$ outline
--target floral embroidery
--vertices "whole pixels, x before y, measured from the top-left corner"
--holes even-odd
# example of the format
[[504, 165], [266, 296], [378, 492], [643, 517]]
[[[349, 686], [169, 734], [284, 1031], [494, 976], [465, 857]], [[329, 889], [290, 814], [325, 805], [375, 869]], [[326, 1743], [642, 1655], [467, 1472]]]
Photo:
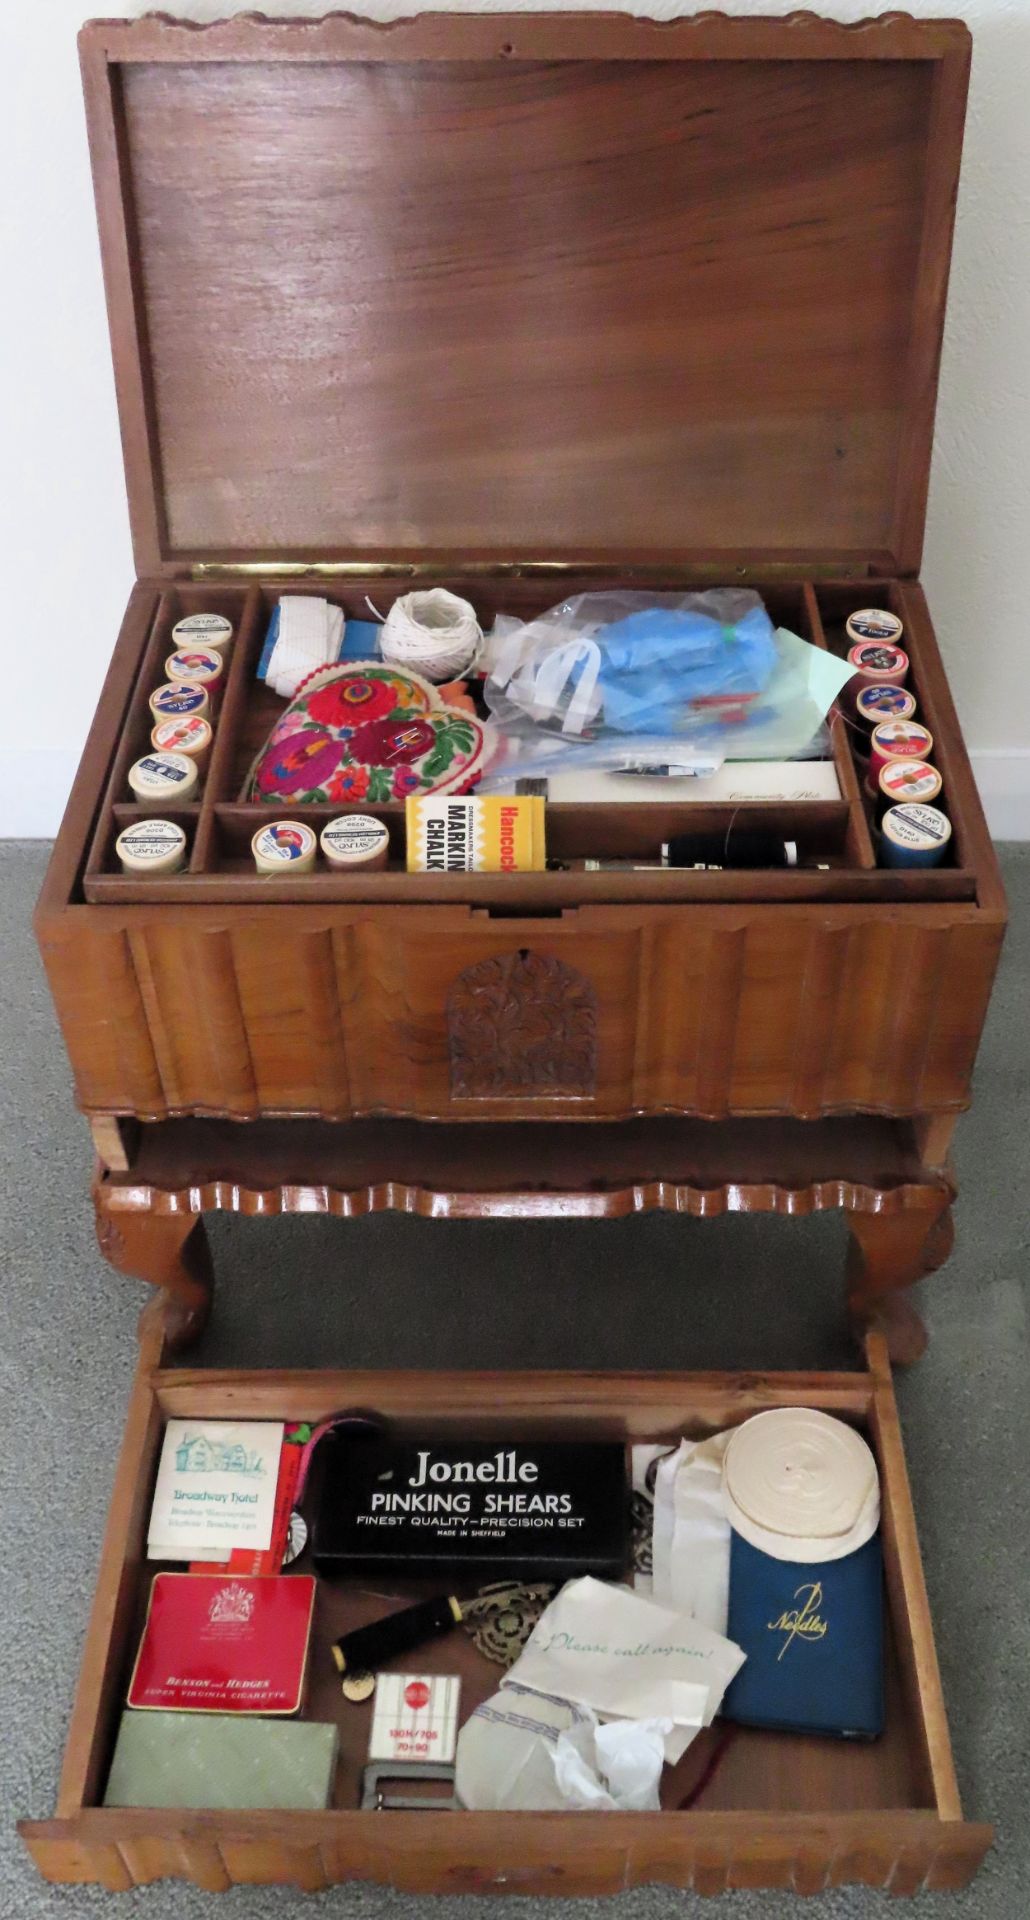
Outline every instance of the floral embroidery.
[[364, 766], [347, 765], [335, 772], [327, 783], [326, 789], [328, 800], [333, 801], [360, 800], [366, 797], [369, 785], [369, 770]]
[[356, 729], [348, 744], [349, 753], [354, 760], [368, 765], [391, 766], [414, 763], [433, 749], [436, 737], [433, 727], [428, 720], [393, 714], [389, 720], [373, 721]]
[[392, 786], [393, 797], [400, 799], [418, 791], [422, 784], [420, 776], [410, 766], [402, 766], [395, 771]]
[[307, 724], [307, 718], [305, 713], [289, 709], [277, 723], [269, 737], [268, 746], [273, 747], [305, 728]]
[[283, 740], [264, 761], [258, 773], [257, 784], [262, 794], [273, 797], [291, 797], [317, 787], [332, 773], [340, 759], [341, 743], [330, 735], [315, 729], [305, 728]]
[[308, 697], [307, 710], [312, 719], [328, 727], [346, 727], [386, 716], [393, 712], [398, 703], [396, 689], [388, 682], [360, 677], [345, 677], [329, 683], [313, 691]]

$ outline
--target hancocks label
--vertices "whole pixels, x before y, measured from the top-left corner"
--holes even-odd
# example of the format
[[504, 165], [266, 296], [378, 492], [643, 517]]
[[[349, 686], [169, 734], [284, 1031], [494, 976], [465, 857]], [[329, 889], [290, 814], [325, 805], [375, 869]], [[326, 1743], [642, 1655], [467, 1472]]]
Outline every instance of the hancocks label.
[[544, 800], [536, 796], [488, 796], [476, 798], [431, 795], [409, 797], [406, 804], [407, 866], [409, 871], [446, 872], [513, 872], [543, 869], [545, 862]]

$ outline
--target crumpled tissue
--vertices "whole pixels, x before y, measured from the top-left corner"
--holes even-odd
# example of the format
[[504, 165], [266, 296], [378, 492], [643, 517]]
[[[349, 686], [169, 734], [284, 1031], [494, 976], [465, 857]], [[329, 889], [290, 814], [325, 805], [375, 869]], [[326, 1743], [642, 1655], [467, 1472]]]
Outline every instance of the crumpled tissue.
[[601, 1726], [592, 1712], [568, 1702], [539, 1695], [517, 1685], [506, 1684], [475, 1711], [460, 1733], [456, 1759], [456, 1794], [461, 1805], [470, 1810], [658, 1810], [665, 1736], [672, 1726], [668, 1719], [643, 1722], [618, 1720]]

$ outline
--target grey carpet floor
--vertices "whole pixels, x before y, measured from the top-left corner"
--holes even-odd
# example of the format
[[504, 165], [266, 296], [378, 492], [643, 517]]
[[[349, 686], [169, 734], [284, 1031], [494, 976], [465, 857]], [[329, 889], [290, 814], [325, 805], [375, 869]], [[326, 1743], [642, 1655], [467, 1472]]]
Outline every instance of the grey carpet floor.
[[[498, 1902], [481, 1897], [429, 1901], [353, 1886], [310, 1897], [288, 1889], [240, 1889], [214, 1898], [170, 1882], [117, 1897], [86, 1888], [50, 1889], [37, 1878], [12, 1829], [16, 1816], [50, 1814], [134, 1357], [136, 1321], [144, 1289], [114, 1275], [99, 1258], [90, 1232], [88, 1132], [74, 1111], [60, 1039], [27, 924], [47, 849], [0, 844], [0, 1128], [2, 1607], [0, 1614], [0, 1919], [130, 1912], [155, 1920], [193, 1920], [204, 1914], [282, 1920], [329, 1910], [363, 1920], [436, 1913], [439, 1920], [475, 1920]], [[657, 1217], [610, 1225], [455, 1226], [388, 1217], [362, 1223], [213, 1221], [218, 1303], [201, 1360], [216, 1363], [596, 1367], [819, 1366], [848, 1360], [840, 1319], [843, 1225], [831, 1216], [808, 1222], [731, 1220], [703, 1225]], [[961, 1789], [968, 1813], [997, 1821], [998, 1842], [974, 1886], [961, 1896], [925, 1896], [919, 1913], [1008, 1920], [1030, 1915], [1030, 1353], [1026, 1294], [1030, 1041], [1030, 846], [1006, 853], [1014, 919], [977, 1074], [975, 1106], [958, 1131], [958, 1247], [949, 1265], [922, 1288], [932, 1347], [897, 1385]], [[608, 1902], [547, 1903], [548, 1920], [631, 1920], [665, 1920], [703, 1910], [695, 1898], [655, 1887]], [[888, 1911], [888, 1897], [853, 1888], [806, 1903], [812, 1919]], [[725, 1909], [742, 1920], [796, 1913], [791, 1895], [731, 1894]], [[507, 1920], [525, 1920], [530, 1901], [507, 1899]]]

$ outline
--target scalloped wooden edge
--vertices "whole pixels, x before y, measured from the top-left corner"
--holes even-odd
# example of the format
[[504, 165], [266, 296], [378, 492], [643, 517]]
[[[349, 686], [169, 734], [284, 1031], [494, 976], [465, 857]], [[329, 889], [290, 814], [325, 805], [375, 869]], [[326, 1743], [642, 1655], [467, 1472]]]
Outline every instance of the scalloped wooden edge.
[[489, 1191], [435, 1188], [417, 1182], [385, 1180], [365, 1184], [287, 1183], [265, 1187], [215, 1177], [202, 1182], [163, 1189], [148, 1183], [99, 1182], [100, 1205], [106, 1213], [202, 1214], [207, 1211], [228, 1211], [254, 1217], [312, 1213], [350, 1219], [392, 1210], [434, 1219], [513, 1218], [615, 1219], [646, 1212], [667, 1212], [705, 1219], [736, 1213], [764, 1213], [797, 1217], [836, 1210], [893, 1215], [926, 1209], [928, 1196], [943, 1193], [954, 1198], [954, 1182], [944, 1173], [920, 1181], [880, 1188], [842, 1178], [822, 1179], [800, 1189], [772, 1182], [740, 1183], [729, 1179], [709, 1187], [673, 1180], [633, 1181], [606, 1190], [501, 1188]]
[[104, 16], [87, 22], [80, 32], [80, 47], [104, 48], [110, 61], [181, 58], [185, 42], [196, 59], [248, 58], [262, 45], [274, 44], [277, 57], [310, 58], [361, 50], [363, 58], [392, 58], [398, 51], [424, 58], [473, 59], [487, 57], [526, 59], [739, 57], [739, 42], [746, 37], [748, 58], [783, 58], [783, 32], [791, 34], [791, 57], [837, 57], [843, 44], [852, 57], [885, 57], [933, 60], [970, 43], [970, 32], [962, 20], [920, 20], [904, 10], [844, 22], [802, 9], [783, 16], [731, 16], [717, 9], [665, 20], [601, 10], [589, 12], [448, 14], [428, 10], [381, 21], [343, 10], [291, 19], [256, 10], [202, 23], [156, 11], [128, 21]]

